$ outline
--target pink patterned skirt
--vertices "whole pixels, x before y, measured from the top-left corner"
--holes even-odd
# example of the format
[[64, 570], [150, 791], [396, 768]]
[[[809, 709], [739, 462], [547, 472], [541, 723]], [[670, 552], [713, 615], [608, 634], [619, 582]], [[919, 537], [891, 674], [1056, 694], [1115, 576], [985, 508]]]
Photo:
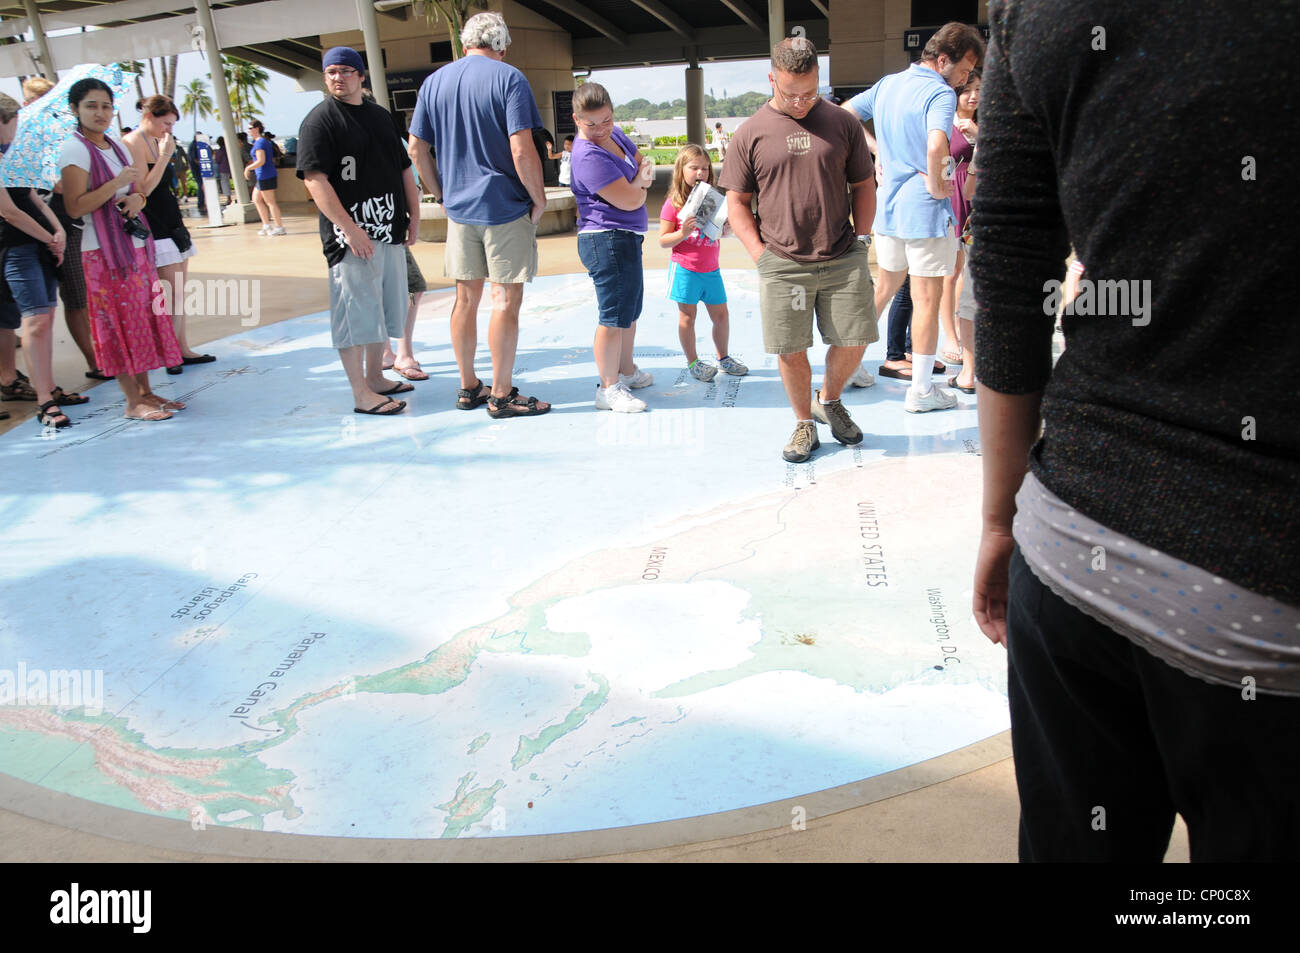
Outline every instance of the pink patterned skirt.
[[[113, 277], [101, 250], [83, 251], [82, 257], [95, 358], [100, 370], [107, 375], [135, 374], [182, 363], [182, 354], [173, 329], [172, 318], [166, 307], [154, 308], [156, 271], [143, 247], [134, 249], [134, 266], [123, 281]], [[158, 296], [161, 304], [166, 296]]]

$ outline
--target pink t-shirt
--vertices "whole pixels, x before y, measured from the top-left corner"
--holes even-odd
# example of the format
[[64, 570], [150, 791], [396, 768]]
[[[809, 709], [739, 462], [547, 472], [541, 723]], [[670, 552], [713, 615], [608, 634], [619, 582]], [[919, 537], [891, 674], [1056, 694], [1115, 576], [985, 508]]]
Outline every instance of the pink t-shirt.
[[[719, 266], [720, 242], [707, 239], [697, 229], [672, 249], [671, 260], [690, 271], [698, 273], [706, 273], [718, 270]], [[680, 227], [678, 208], [669, 200], [664, 203], [660, 213], [660, 219], [670, 224], [670, 231], [678, 231]]]

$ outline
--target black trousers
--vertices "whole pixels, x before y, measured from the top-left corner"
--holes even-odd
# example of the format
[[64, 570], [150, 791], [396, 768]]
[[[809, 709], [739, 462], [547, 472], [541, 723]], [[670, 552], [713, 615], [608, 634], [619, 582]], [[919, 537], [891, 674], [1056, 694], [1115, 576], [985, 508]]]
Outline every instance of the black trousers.
[[901, 361], [912, 348], [910, 325], [914, 310], [910, 292], [910, 274], [892, 300], [887, 327], [887, 360]]
[[1017, 547], [1010, 564], [1008, 611], [1008, 678], [1014, 760], [1021, 807], [1019, 848], [1021, 861], [1161, 862], [1167, 848], [1176, 811], [1186, 819], [1192, 861], [1295, 861], [1300, 847], [1300, 699], [1260, 694], [1249, 700], [1247, 688], [1213, 685], [1179, 671], [1062, 600], [1034, 576]]

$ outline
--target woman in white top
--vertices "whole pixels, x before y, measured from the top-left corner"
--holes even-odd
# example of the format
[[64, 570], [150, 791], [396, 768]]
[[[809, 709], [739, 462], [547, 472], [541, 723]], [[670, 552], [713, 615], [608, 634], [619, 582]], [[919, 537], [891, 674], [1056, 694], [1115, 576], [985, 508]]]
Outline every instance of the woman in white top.
[[126, 398], [126, 418], [163, 421], [185, 405], [177, 401], [167, 401], [150, 391], [148, 371], [181, 363], [182, 356], [168, 313], [155, 314], [152, 306], [157, 276], [151, 257], [152, 236], [145, 221], [139, 219], [146, 197], [135, 187], [145, 179], [145, 162], [133, 158], [127, 147], [106, 135], [115, 111], [111, 89], [102, 81], [88, 78], [73, 84], [68, 98], [79, 127], [65, 143], [59, 159], [65, 205], [68, 215], [84, 220], [82, 255], [96, 362], [103, 372], [116, 378]]

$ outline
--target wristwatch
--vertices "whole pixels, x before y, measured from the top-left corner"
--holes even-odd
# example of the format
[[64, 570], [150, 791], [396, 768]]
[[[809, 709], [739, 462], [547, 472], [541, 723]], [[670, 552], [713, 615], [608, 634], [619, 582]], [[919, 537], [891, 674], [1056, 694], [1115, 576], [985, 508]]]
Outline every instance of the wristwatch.
[[856, 240], [866, 246], [870, 246], [872, 242], [872, 238], [870, 234], [860, 234], [856, 236]]

